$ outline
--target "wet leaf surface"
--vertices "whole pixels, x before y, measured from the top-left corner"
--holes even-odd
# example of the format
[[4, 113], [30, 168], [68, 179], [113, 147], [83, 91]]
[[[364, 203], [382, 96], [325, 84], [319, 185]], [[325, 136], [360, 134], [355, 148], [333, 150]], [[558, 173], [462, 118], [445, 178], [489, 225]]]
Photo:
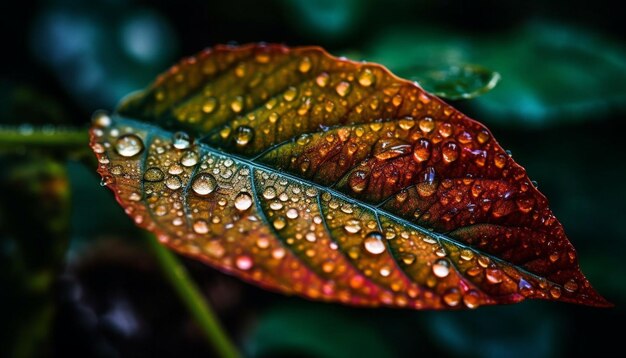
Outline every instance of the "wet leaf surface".
[[112, 117], [100, 114], [94, 120], [91, 145], [99, 160], [103, 184], [109, 187], [136, 224], [156, 233], [161, 242], [182, 253], [266, 288], [319, 300], [341, 302], [352, 305], [409, 307], [417, 309], [473, 308], [483, 305], [518, 302], [526, 298], [550, 299], [605, 307], [609, 304], [593, 290], [579, 269], [575, 251], [542, 195], [533, 185], [523, 168], [513, 161], [485, 128], [411, 82], [399, 79], [379, 65], [337, 59], [316, 48], [289, 49], [281, 46], [250, 46], [218, 47], [182, 61], [163, 75], [148, 89], [127, 99]]
[[453, 65], [449, 66], [416, 66], [405, 71], [408, 75], [404, 76], [404, 71], [397, 74], [400, 76], [417, 81], [422, 88], [431, 93], [443, 98], [451, 100], [468, 99], [472, 99], [490, 91], [497, 85], [501, 78], [499, 74], [477, 65]]

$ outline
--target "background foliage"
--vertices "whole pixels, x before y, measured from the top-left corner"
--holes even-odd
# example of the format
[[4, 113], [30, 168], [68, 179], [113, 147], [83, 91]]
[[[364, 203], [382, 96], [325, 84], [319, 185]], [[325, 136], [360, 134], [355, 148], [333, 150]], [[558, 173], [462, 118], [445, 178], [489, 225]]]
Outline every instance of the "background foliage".
[[[279, 42], [291, 45], [321, 45], [334, 54], [386, 64], [397, 74], [427, 83], [454, 66], [478, 65], [499, 72], [503, 78], [494, 90], [474, 100], [452, 102], [470, 116], [482, 120], [538, 183], [580, 254], [581, 266], [591, 281], [617, 308], [604, 310], [546, 302], [529, 302], [514, 306], [488, 307], [469, 312], [419, 312], [385, 309], [371, 310], [316, 303], [265, 292], [195, 262], [185, 262], [235, 341], [247, 355], [258, 357], [293, 356], [325, 357], [401, 355], [488, 356], [561, 356], [609, 352], [619, 348], [620, 333], [611, 329], [626, 319], [626, 266], [622, 265], [626, 244], [623, 233], [625, 189], [621, 124], [626, 113], [626, 53], [622, 15], [607, 1], [586, 2], [556, 1], [491, 1], [326, 0], [134, 1], [108, 0], [89, 1], [51, 0], [2, 4], [0, 26], [7, 39], [0, 77], [0, 125], [16, 124], [27, 133], [33, 124], [84, 126], [95, 108], [111, 109], [127, 93], [142, 88], [177, 59], [218, 43]], [[0, 348], [13, 356], [88, 354], [97, 356], [206, 355], [213, 352], [162, 276], [141, 235], [98, 182], [91, 156], [76, 151], [69, 158], [52, 150], [29, 151], [17, 147], [0, 149]]]

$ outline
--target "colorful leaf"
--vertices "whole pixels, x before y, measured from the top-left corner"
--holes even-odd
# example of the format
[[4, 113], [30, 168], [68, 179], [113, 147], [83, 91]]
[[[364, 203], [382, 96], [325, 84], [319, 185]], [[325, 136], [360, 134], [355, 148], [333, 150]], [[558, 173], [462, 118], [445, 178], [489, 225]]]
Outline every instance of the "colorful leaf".
[[498, 144], [487, 129], [412, 83], [395, 77], [380, 65], [337, 59], [317, 48], [288, 48], [276, 45], [251, 45], [239, 47], [216, 47], [171, 68], [146, 90], [125, 101], [113, 117], [98, 115], [94, 120], [91, 145], [100, 162], [99, 173], [136, 224], [156, 233], [161, 241], [174, 250], [269, 289], [315, 299], [367, 306], [382, 305], [420, 309], [473, 308], [482, 305], [517, 302], [527, 298], [550, 299], [599, 306], [609, 305], [591, 286], [579, 270], [576, 254], [542, 194], [537, 191], [523, 170]]

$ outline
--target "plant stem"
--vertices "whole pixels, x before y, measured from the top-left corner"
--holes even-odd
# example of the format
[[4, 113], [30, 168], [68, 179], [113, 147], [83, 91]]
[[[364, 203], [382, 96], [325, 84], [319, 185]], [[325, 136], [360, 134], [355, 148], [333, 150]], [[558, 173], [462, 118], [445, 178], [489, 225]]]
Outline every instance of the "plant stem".
[[23, 125], [19, 126], [0, 126], [0, 149], [14, 149], [17, 147], [57, 148], [70, 149], [78, 149], [83, 150], [88, 147], [89, 135], [86, 128], [45, 126], [40, 126], [36, 127], [28, 125]]
[[186, 270], [174, 254], [158, 242], [156, 238], [152, 235], [145, 235], [149, 244], [163, 271], [166, 277], [174, 288], [204, 333], [206, 337], [213, 346], [220, 357], [240, 357], [240, 355], [220, 324], [210, 306], [188, 274]]

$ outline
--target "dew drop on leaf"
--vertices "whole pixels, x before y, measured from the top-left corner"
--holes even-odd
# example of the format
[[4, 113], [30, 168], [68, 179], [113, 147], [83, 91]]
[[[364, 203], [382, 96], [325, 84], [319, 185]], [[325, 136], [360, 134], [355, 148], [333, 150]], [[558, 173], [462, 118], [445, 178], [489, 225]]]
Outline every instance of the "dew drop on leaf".
[[126, 134], [118, 138], [115, 143], [115, 147], [118, 154], [124, 157], [132, 157], [138, 154], [142, 151], [144, 147], [143, 142], [137, 135], [131, 134]]
[[254, 136], [254, 131], [251, 127], [245, 126], [241, 126], [237, 128], [235, 138], [236, 144], [239, 146], [246, 146], [251, 141]]
[[234, 204], [236, 208], [240, 211], [244, 211], [250, 208], [252, 204], [252, 200], [251, 195], [245, 192], [241, 192], [243, 193], [239, 193], [235, 199], [235, 203]]
[[190, 167], [194, 166], [198, 163], [199, 157], [197, 153], [193, 151], [188, 150], [182, 155], [181, 160], [181, 164], [186, 167]]
[[450, 163], [455, 161], [458, 157], [458, 147], [456, 143], [454, 142], [448, 142], [443, 145], [442, 152], [443, 158], [446, 163]]
[[430, 117], [423, 117], [419, 122], [419, 127], [421, 131], [425, 133], [429, 133], [434, 129], [435, 125], [434, 120]]
[[499, 270], [494, 268], [493, 268], [486, 269], [485, 274], [488, 283], [494, 284], [501, 283], [502, 281], [502, 272]]
[[358, 76], [358, 80], [359, 84], [365, 87], [369, 87], [370, 86], [374, 83], [375, 77], [371, 70], [367, 68], [360, 72]]
[[430, 148], [430, 143], [427, 139], [423, 138], [420, 138], [416, 143], [413, 150], [413, 158], [414, 158], [416, 162], [420, 163], [426, 161], [430, 158], [431, 153]]
[[165, 183], [166, 187], [172, 190], [176, 190], [180, 188], [182, 185], [181, 179], [178, 176], [174, 175], [175, 176], [169, 176], [165, 181]]
[[147, 169], [144, 173], [144, 180], [150, 182], [159, 182], [163, 180], [164, 179], [164, 175], [163, 171], [159, 168], [155, 167], [152, 167]]
[[217, 182], [214, 176], [210, 174], [206, 173], [201, 173], [194, 178], [192, 184], [192, 188], [193, 192], [200, 196], [204, 196], [209, 194], [213, 192], [217, 187]]
[[345, 81], [341, 81], [336, 85], [335, 89], [338, 95], [342, 97], [345, 97], [350, 92], [351, 84]]
[[367, 183], [367, 173], [363, 171], [359, 170], [358, 170], [349, 175], [349, 180], [348, 178], [350, 188], [356, 193], [359, 193], [366, 189]]
[[193, 225], [193, 230], [198, 234], [204, 234], [208, 233], [209, 229], [208, 224], [205, 220], [196, 220]]
[[270, 200], [275, 198], [277, 194], [275, 187], [271, 186], [269, 186], [264, 189], [263, 194], [262, 194], [265, 199]]
[[349, 219], [344, 226], [345, 231], [351, 234], [353, 234], [357, 233], [361, 230], [360, 221], [356, 219]]
[[432, 266], [432, 270], [434, 275], [440, 278], [446, 277], [449, 275], [450, 271], [450, 264], [448, 260], [444, 259], [438, 259]]
[[458, 289], [454, 288], [451, 288], [444, 293], [443, 298], [445, 304], [451, 307], [454, 307], [459, 305], [462, 296]]
[[174, 133], [173, 138], [173, 145], [175, 148], [180, 150], [189, 148], [191, 144], [191, 140], [188, 134], [184, 132], [178, 132]]
[[242, 270], [247, 270], [251, 269], [253, 265], [253, 261], [251, 257], [246, 255], [243, 255], [236, 258], [236, 267]]
[[364, 246], [367, 252], [375, 255], [382, 254], [386, 249], [385, 243], [383, 242], [384, 236], [379, 232], [374, 231], [367, 234], [364, 240]]
[[480, 303], [480, 297], [478, 293], [474, 290], [470, 290], [464, 295], [463, 300], [463, 301], [467, 308], [473, 309], [478, 307]]

